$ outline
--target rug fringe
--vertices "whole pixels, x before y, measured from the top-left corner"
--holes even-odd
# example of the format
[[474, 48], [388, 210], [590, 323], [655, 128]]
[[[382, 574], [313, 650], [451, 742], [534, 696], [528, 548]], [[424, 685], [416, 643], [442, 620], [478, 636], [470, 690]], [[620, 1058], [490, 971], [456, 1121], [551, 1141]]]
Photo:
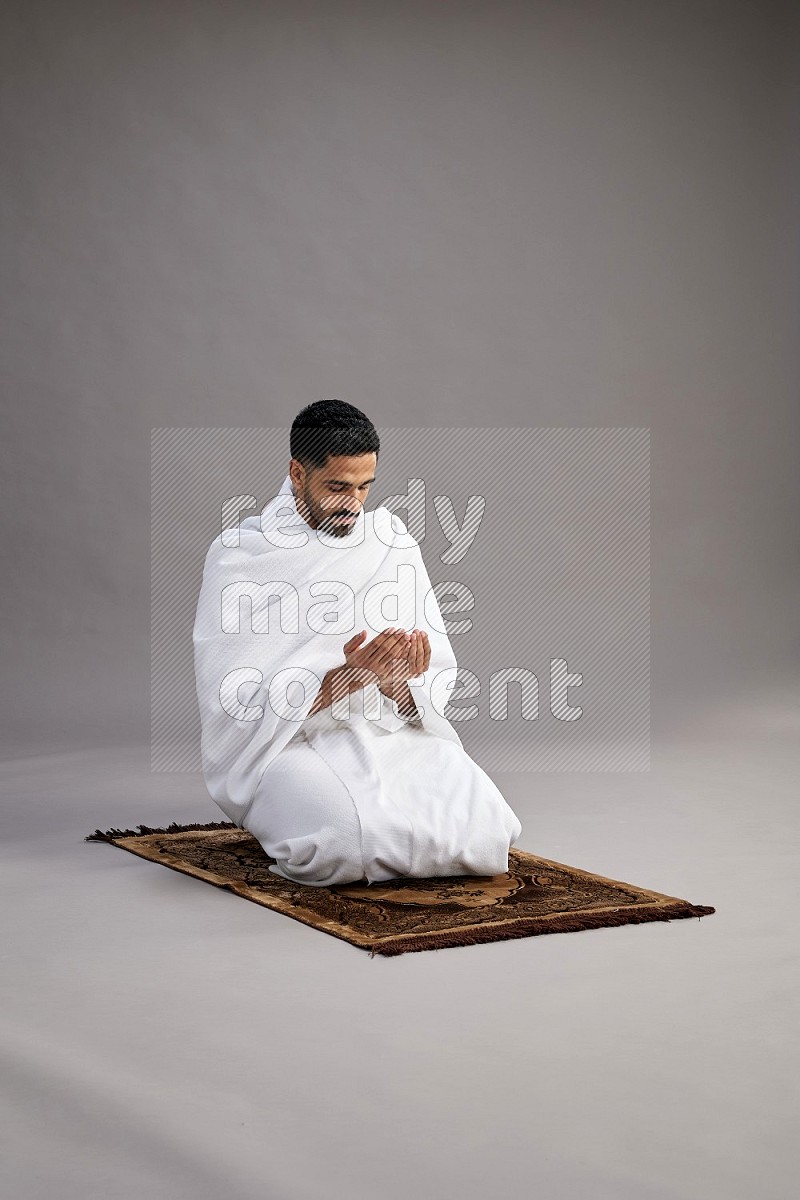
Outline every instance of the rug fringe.
[[660, 906], [622, 908], [617, 912], [563, 914], [553, 919], [545, 920], [535, 917], [496, 926], [488, 925], [468, 930], [453, 929], [426, 936], [411, 935], [387, 940], [385, 944], [377, 943], [371, 948], [370, 959], [376, 955], [391, 956], [412, 952], [507, 940], [526, 937], [656, 921], [669, 921], [713, 914], [717, 910], [711, 906], [690, 904], [687, 900], [667, 908]]
[[86, 836], [83, 840], [94, 840], [112, 842], [118, 838], [144, 836], [161, 833], [170, 833], [218, 829], [234, 829], [239, 827], [233, 822], [225, 821], [218, 821], [214, 822], [182, 824], [174, 822], [167, 827], [152, 827], [145, 825], [139, 825], [136, 830], [132, 829], [110, 829], [102, 832], [99, 828], [93, 833]]

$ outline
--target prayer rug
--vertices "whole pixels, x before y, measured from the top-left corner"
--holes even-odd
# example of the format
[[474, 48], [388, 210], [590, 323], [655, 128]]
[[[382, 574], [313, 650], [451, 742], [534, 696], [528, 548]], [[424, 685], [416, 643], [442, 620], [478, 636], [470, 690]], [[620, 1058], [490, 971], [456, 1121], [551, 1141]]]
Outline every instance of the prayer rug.
[[107, 842], [178, 871], [206, 881], [370, 952], [386, 956], [464, 945], [629, 924], [704, 916], [716, 912], [712, 906], [700, 905], [511, 848], [508, 873], [495, 876], [464, 875], [422, 879], [405, 877], [371, 884], [364, 882], [317, 887], [294, 883], [268, 871], [271, 860], [253, 836], [230, 821], [153, 828], [139, 824], [138, 829], [97, 831], [83, 839]]

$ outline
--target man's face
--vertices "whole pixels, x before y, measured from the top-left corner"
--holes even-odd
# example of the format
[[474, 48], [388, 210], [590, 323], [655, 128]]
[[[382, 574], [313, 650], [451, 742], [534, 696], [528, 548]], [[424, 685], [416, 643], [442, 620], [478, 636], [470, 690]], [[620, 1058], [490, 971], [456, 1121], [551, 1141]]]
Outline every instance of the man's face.
[[370, 485], [374, 481], [377, 458], [375, 452], [357, 456], [329, 456], [324, 467], [307, 469], [296, 459], [291, 459], [289, 472], [294, 489], [298, 511], [311, 527], [338, 537], [344, 537], [352, 530], [355, 519], [365, 504]]

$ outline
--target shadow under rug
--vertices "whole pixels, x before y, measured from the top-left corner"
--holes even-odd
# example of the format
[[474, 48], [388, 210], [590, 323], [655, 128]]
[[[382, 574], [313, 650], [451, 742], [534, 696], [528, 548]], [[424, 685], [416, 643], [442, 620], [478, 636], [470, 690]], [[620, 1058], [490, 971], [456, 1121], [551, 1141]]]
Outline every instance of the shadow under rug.
[[495, 876], [462, 875], [422, 879], [405, 877], [369, 884], [365, 882], [319, 887], [293, 883], [267, 870], [274, 863], [254, 836], [228, 821], [153, 828], [140, 824], [137, 830], [97, 830], [83, 839], [107, 842], [165, 866], [206, 881], [339, 938], [359, 948], [385, 956], [494, 941], [611, 926], [705, 916], [716, 910], [511, 848], [508, 873]]

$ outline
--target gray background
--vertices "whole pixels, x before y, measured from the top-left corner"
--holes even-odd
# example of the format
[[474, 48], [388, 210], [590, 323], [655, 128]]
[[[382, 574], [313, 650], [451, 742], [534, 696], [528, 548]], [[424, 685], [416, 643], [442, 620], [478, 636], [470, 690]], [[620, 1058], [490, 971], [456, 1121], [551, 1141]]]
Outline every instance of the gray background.
[[112, 3], [6, 5], [5, 396], [2, 476], [7, 536], [3, 629], [5, 745], [136, 743], [149, 737], [149, 439], [153, 426], [287, 426], [303, 404], [335, 395], [365, 409], [378, 426], [649, 427], [652, 435], [654, 728], [716, 700], [786, 677], [796, 665], [797, 553], [796, 251], [790, 5], [689, 3], [398, 4]]
[[[7, 1193], [16, 1197], [394, 1197], [525, 1192], [615, 1200], [786, 1198], [795, 1189], [798, 1044], [793, 1014], [798, 867], [797, 254], [798, 9], [787, 2], [415, 2], [11, 2], [3, 7], [4, 236], [2, 745], [4, 911], [16, 914], [3, 948], [1, 1048], [4, 1060]], [[493, 776], [524, 824], [521, 849], [718, 908], [713, 916], [373, 960], [335, 939], [107, 845], [82, 841], [92, 829], [220, 818], [197, 775], [149, 773], [150, 429], [288, 427], [299, 407], [326, 395], [356, 403], [381, 427], [649, 428], [652, 454], [652, 772]]]

